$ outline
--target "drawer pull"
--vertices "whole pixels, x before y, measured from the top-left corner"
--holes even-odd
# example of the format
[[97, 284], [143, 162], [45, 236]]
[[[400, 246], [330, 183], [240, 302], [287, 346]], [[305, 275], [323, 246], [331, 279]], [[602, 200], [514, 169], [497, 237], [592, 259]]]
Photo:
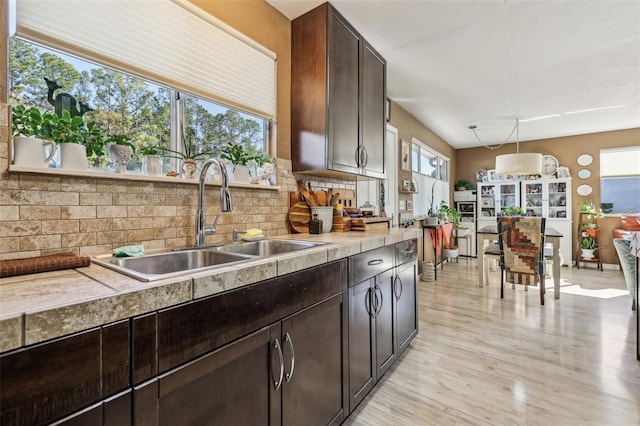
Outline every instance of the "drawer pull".
[[383, 263], [383, 259], [375, 259], [367, 262], [367, 265], [371, 266], [378, 265]]

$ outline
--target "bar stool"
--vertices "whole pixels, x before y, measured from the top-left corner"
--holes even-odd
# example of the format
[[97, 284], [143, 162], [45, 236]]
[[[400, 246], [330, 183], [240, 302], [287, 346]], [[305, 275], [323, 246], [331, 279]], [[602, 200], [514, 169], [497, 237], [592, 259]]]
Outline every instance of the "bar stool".
[[[484, 279], [485, 285], [489, 285], [489, 266], [490, 261], [497, 260], [499, 265], [500, 259], [501, 254], [499, 244], [494, 243], [487, 246], [484, 251], [484, 258], [480, 261], [484, 261]], [[515, 288], [515, 284], [513, 284], [513, 288]]]
[[469, 263], [469, 259], [471, 256], [471, 242], [472, 244], [471, 238], [471, 234], [472, 230], [468, 228], [463, 230], [465, 231], [461, 235], [460, 233], [460, 229], [456, 229], [456, 242], [459, 248], [460, 246], [459, 240], [461, 239], [465, 240], [466, 248], [467, 248], [466, 253], [467, 253], [466, 260], [467, 264]]

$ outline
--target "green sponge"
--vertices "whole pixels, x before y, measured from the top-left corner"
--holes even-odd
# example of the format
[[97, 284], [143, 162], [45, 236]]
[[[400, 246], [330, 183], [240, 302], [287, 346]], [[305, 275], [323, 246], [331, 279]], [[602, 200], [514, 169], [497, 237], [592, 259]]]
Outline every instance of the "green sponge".
[[118, 248], [114, 249], [111, 256], [118, 257], [136, 257], [145, 255], [143, 245], [132, 245], [130, 246], [125, 246]]

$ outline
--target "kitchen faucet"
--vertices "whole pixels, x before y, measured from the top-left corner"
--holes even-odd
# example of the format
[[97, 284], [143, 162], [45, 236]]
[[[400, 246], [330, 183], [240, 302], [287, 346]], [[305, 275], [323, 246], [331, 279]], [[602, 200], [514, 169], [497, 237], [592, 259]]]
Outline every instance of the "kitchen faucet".
[[220, 159], [212, 158], [205, 162], [200, 173], [199, 184], [199, 193], [197, 214], [196, 223], [196, 237], [195, 248], [201, 248], [205, 246], [205, 236], [216, 232], [216, 226], [219, 216], [216, 216], [215, 222], [211, 227], [207, 228], [204, 207], [204, 199], [205, 179], [208, 168], [215, 163], [220, 170], [221, 178], [221, 188], [220, 199], [222, 212], [229, 212], [233, 210], [232, 199], [228, 183], [228, 177], [224, 161]]

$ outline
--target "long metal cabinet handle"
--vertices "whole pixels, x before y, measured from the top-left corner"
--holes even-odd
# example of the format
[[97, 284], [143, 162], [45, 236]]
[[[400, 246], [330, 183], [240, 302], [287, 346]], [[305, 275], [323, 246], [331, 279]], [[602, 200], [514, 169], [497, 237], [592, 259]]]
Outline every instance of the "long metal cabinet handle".
[[373, 316], [373, 313], [371, 299], [372, 301], [371, 293], [372, 289], [368, 288], [366, 292], [364, 302], [365, 304], [365, 308], [369, 316]]
[[359, 145], [358, 146], [356, 149], [354, 157], [355, 157], [356, 167], [358, 168], [362, 167], [360, 163], [361, 154], [360, 154], [362, 147], [363, 146]]
[[396, 278], [400, 285], [400, 291], [398, 295], [396, 296], [398, 300], [400, 299], [403, 291], [403, 284], [401, 279], [399, 275], [395, 277]]
[[366, 166], [368, 162], [368, 153], [365, 147], [363, 145], [362, 148], [361, 153], [364, 154], [363, 158], [359, 165], [359, 167], [363, 167], [362, 168], [366, 167]]
[[276, 340], [275, 338], [274, 347], [278, 352], [279, 359], [280, 365], [279, 379], [275, 381], [274, 382], [275, 391], [278, 391], [281, 386], [283, 381], [284, 369], [284, 358], [281, 346], [277, 338]]
[[399, 279], [399, 277], [397, 274], [394, 279], [393, 286], [393, 292], [396, 299], [399, 299], [399, 296], [397, 292], [397, 283]]
[[368, 261], [367, 264], [368, 265], [370, 266], [382, 264], [383, 263], [383, 259], [375, 259]]
[[[379, 286], [376, 283], [374, 290], [376, 306], [375, 311], [375, 316], [379, 315], [382, 309], [383, 305], [383, 294]], [[377, 297], [378, 291], [380, 294], [380, 299], [378, 299], [378, 295]]]
[[295, 367], [295, 353], [291, 337], [290, 337], [289, 333], [286, 333], [285, 336], [284, 341], [288, 343], [291, 353], [291, 369], [285, 376], [287, 384], [291, 379], [293, 375]]

